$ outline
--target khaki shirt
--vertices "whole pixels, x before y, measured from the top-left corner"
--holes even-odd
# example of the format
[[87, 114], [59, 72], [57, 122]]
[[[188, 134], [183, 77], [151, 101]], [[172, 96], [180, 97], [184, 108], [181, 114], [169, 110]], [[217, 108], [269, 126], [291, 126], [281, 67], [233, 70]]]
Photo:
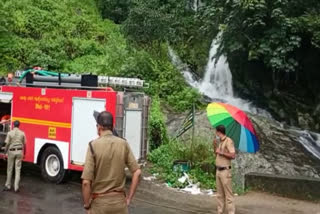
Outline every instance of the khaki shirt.
[[[227, 137], [226, 138], [225, 140], [220, 142], [218, 148], [220, 148], [221, 151], [225, 153], [226, 152], [231, 153], [235, 153], [235, 149], [234, 144], [231, 138]], [[221, 155], [217, 155], [216, 158], [216, 166], [222, 167], [226, 167], [231, 166], [231, 159], [229, 159]]]
[[126, 165], [132, 173], [139, 169], [139, 166], [131, 150], [127, 141], [121, 138], [114, 136], [111, 131], [104, 131], [99, 138], [93, 141], [92, 145], [95, 155], [95, 161], [89, 146], [88, 146], [86, 157], [84, 169], [81, 178], [83, 179], [92, 181], [92, 193], [103, 193], [113, 191], [124, 191], [125, 184], [126, 178], [125, 171]]
[[20, 129], [16, 127], [17, 128], [15, 128], [9, 132], [8, 133], [5, 142], [6, 143], [5, 148], [6, 154], [10, 149], [15, 148], [24, 148], [26, 139], [25, 136], [24, 132], [20, 130]]

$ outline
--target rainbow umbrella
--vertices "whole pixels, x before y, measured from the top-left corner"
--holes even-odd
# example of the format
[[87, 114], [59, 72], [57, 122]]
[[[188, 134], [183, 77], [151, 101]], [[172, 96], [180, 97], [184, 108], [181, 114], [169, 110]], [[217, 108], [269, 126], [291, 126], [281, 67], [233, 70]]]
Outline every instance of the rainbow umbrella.
[[235, 147], [244, 152], [254, 153], [259, 150], [259, 143], [256, 132], [250, 120], [244, 112], [237, 108], [231, 105], [223, 103], [216, 102], [210, 103], [207, 107], [207, 115], [210, 122], [213, 127], [217, 127], [219, 125], [224, 125], [226, 128], [226, 132], [227, 136], [231, 138], [235, 142]]

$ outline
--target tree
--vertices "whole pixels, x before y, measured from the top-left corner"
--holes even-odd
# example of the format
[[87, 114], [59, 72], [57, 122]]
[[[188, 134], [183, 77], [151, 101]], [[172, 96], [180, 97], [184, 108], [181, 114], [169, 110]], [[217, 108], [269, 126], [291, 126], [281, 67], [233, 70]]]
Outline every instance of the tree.
[[163, 4], [157, 0], [143, 1], [145, 0], [133, 0], [132, 7], [130, 11], [127, 19], [124, 23], [123, 30], [127, 36], [138, 43], [149, 44], [153, 43], [154, 41], [159, 42], [166, 41], [170, 37], [171, 33], [171, 27], [173, 18], [172, 14], [167, 13], [166, 9], [167, 5]]
[[113, 20], [116, 24], [119, 24], [126, 20], [128, 16], [129, 12], [130, 4], [130, 0], [97, 0], [98, 7], [100, 11], [103, 18], [105, 19], [109, 19]]
[[[319, 22], [315, 21], [315, 14], [319, 14], [320, 10], [320, 5], [319, 1], [313, 0], [308, 1], [268, 0], [270, 1], [262, 0], [219, 1], [215, 0], [206, 8], [207, 12], [206, 15], [214, 24], [208, 27], [214, 27], [219, 26], [221, 33], [221, 39], [220, 54], [224, 53], [231, 57], [234, 55], [243, 55], [248, 57], [243, 61], [261, 60], [268, 69], [273, 72], [274, 87], [278, 88], [279, 79], [282, 73], [295, 72], [299, 67], [299, 60], [296, 53], [301, 48], [302, 40], [310, 36], [313, 40], [313, 44], [317, 44], [319, 32], [315, 29], [319, 26]], [[312, 26], [312, 30], [301, 27], [302, 23], [307, 26], [306, 21]]]

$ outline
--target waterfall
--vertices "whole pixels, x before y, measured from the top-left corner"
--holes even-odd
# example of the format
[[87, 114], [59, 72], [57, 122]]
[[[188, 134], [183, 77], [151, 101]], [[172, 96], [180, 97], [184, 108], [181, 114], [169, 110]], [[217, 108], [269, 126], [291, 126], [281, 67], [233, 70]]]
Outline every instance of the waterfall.
[[[245, 111], [272, 119], [271, 115], [265, 110], [256, 107], [250, 102], [237, 97], [234, 94], [232, 83], [232, 76], [227, 59], [223, 54], [217, 59], [217, 52], [219, 45], [219, 39], [214, 39], [211, 45], [207, 64], [205, 70], [203, 79], [197, 79], [190, 69], [187, 64], [183, 63], [179, 57], [170, 46], [169, 49], [169, 55], [172, 62], [183, 75], [187, 83], [192, 87], [197, 89], [201, 93], [213, 101], [225, 102], [235, 106]], [[316, 158], [320, 159], [320, 134], [292, 127], [287, 130], [290, 132], [294, 132], [300, 142], [306, 150]]]
[[199, 1], [201, 0], [193, 0], [192, 10], [193, 9], [195, 11], [197, 11], [199, 6]]
[[198, 11], [200, 7], [204, 7], [205, 6], [205, 2], [204, 2], [200, 0], [190, 0], [189, 3], [189, 5], [190, 9], [191, 9], [196, 12]]
[[216, 57], [219, 45], [219, 34], [216, 39], [213, 40], [210, 48], [208, 60], [205, 70], [203, 79], [198, 80], [191, 71], [187, 64], [183, 63], [179, 56], [177, 55], [171, 47], [169, 47], [169, 55], [172, 62], [183, 75], [186, 81], [191, 87], [195, 88], [202, 94], [209, 98], [213, 101], [219, 101], [228, 103], [233, 105], [245, 111], [255, 114], [259, 114], [269, 118], [272, 116], [268, 112], [262, 109], [254, 107], [250, 102], [234, 96], [232, 82], [232, 74], [229, 68], [226, 56], [222, 55], [218, 58]]
[[229, 99], [234, 97], [233, 95], [232, 76], [226, 57], [223, 55], [217, 59], [216, 56], [219, 45], [215, 38], [212, 42], [210, 49], [209, 56], [205, 72], [204, 77], [199, 86], [199, 91], [212, 99], [219, 99], [228, 97]]
[[199, 83], [196, 79], [195, 77], [190, 70], [190, 69], [187, 64], [183, 63], [179, 56], [175, 53], [173, 49], [169, 46], [168, 51], [171, 60], [173, 64], [174, 65], [175, 65], [177, 69], [181, 72], [184, 77], [186, 81], [191, 87], [195, 88], [199, 88]]
[[295, 132], [299, 134], [299, 141], [304, 147], [307, 151], [308, 151], [314, 156], [320, 160], [320, 134], [312, 132], [306, 130], [300, 131], [302, 130], [295, 130]]

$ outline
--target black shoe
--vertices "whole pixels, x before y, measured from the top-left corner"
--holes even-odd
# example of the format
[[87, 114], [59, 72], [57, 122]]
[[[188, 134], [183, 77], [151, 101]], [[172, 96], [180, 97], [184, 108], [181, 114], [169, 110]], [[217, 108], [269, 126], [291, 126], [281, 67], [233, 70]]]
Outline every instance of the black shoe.
[[16, 193], [19, 193], [21, 191], [18, 189], [13, 191]]
[[10, 189], [6, 187], [5, 188], [4, 186], [3, 191], [10, 191]]

